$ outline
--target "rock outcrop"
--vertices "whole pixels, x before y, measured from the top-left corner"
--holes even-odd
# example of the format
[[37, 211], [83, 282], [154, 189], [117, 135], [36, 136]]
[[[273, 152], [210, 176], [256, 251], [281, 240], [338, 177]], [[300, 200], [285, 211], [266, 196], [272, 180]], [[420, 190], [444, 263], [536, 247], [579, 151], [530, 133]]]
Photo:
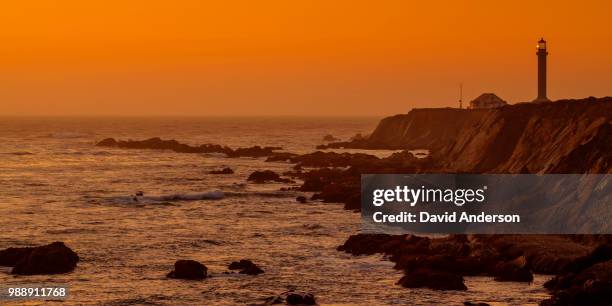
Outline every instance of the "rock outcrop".
[[262, 171], [256, 171], [250, 174], [247, 180], [256, 183], [276, 182], [283, 183], [289, 183], [293, 182], [289, 179], [281, 178], [280, 175], [270, 170], [264, 170]]
[[339, 139], [330, 134], [328, 134], [323, 137], [323, 141], [327, 142], [338, 141]]
[[419, 269], [417, 270], [408, 272], [405, 276], [400, 279], [397, 284], [407, 288], [427, 288], [435, 290], [459, 290], [463, 291], [468, 289], [467, 288], [464, 283], [463, 276], [439, 270]]
[[193, 146], [181, 143], [175, 140], [162, 140], [159, 136], [144, 140], [129, 140], [125, 141], [121, 140], [116, 140], [112, 138], [106, 138], [96, 144], [96, 146], [111, 147], [130, 149], [145, 149], [168, 150], [180, 153], [221, 153], [233, 158], [240, 157], [267, 157], [278, 153], [274, 152], [283, 148], [278, 147], [266, 147], [256, 146], [245, 148], [232, 149], [228, 147], [215, 144], [204, 144], [197, 146]]
[[587, 255], [577, 258], [566, 266], [563, 273], [556, 276], [545, 284], [545, 287], [551, 291], [552, 297], [542, 302], [541, 305], [608, 305], [612, 299], [612, 244], [605, 244], [600, 246]]
[[207, 272], [208, 270], [206, 266], [194, 260], [177, 260], [174, 265], [174, 270], [168, 273], [167, 276], [169, 278], [182, 279], [195, 280], [199, 280], [207, 278]]
[[383, 119], [368, 139], [345, 143], [331, 144], [326, 147], [339, 147], [385, 149], [427, 149], [439, 159], [443, 167], [451, 171], [479, 173], [487, 172], [498, 173], [519, 173], [527, 171], [531, 173], [610, 173], [612, 169], [612, 97], [575, 100], [560, 100], [553, 103], [522, 103], [494, 109], [473, 110], [453, 109], [414, 109], [407, 114], [393, 116]]
[[250, 305], [257, 306], [263, 306], [283, 304], [290, 305], [317, 305], [316, 300], [313, 294], [309, 293], [292, 291], [288, 291], [283, 293], [279, 295], [273, 296], [266, 298], [263, 303], [255, 304]]
[[48, 245], [34, 247], [14, 248], [10, 248], [0, 251], [0, 265], [13, 267], [11, 274], [27, 275], [48, 274], [57, 274], [68, 273], [75, 269], [79, 258], [77, 254], [69, 248], [62, 242], [55, 242]]
[[242, 274], [253, 275], [258, 275], [264, 273], [264, 271], [250, 260], [244, 259], [241, 260], [237, 262], [232, 262], [228, 267], [228, 269], [233, 270], [241, 270], [238, 272]]
[[582, 267], [609, 261], [608, 249], [601, 247], [589, 253], [592, 248], [572, 240], [570, 236], [478, 235], [453, 235], [442, 238], [430, 238], [411, 235], [359, 234], [350, 237], [338, 250], [357, 255], [385, 254], [395, 264], [395, 268], [404, 271], [406, 275], [398, 284], [409, 287], [424, 287], [440, 290], [463, 290], [462, 276], [484, 275], [494, 277], [496, 281], [531, 282], [533, 278], [533, 272], [551, 274], [560, 273], [567, 270], [575, 270], [575, 266]]

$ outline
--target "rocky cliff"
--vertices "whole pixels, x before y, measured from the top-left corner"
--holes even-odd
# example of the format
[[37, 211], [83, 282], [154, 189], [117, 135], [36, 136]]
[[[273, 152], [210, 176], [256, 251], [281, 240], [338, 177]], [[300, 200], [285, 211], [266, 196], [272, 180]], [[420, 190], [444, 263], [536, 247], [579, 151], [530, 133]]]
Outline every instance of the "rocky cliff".
[[415, 109], [406, 114], [386, 118], [382, 120], [367, 141], [357, 144], [361, 147], [397, 149], [429, 149], [436, 158], [449, 170], [463, 172], [522, 173], [610, 173], [612, 169], [612, 97], [575, 100], [560, 100], [553, 103], [522, 103], [494, 109], [481, 110], [443, 109]]

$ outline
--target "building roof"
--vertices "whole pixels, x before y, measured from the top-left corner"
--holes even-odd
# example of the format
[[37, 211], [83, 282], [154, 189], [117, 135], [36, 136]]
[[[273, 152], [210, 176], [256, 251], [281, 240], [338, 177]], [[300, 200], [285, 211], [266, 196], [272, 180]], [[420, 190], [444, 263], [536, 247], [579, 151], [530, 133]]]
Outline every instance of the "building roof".
[[507, 102], [500, 98], [496, 95], [492, 93], [484, 93], [479, 96], [470, 102], [470, 107], [473, 108], [482, 108], [499, 107], [507, 104]]

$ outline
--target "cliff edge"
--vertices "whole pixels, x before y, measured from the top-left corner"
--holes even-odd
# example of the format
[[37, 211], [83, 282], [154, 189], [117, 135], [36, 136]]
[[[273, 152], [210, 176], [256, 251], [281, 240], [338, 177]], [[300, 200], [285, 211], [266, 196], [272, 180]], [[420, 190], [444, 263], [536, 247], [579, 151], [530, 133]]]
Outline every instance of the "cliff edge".
[[339, 143], [331, 146], [376, 149], [427, 149], [441, 162], [442, 166], [450, 171], [481, 173], [605, 173], [612, 172], [612, 97], [572, 100], [560, 100], [553, 103], [523, 103], [492, 109], [470, 110], [445, 108], [431, 109], [415, 109], [406, 114], [389, 117], [382, 120], [368, 139], [359, 142]]

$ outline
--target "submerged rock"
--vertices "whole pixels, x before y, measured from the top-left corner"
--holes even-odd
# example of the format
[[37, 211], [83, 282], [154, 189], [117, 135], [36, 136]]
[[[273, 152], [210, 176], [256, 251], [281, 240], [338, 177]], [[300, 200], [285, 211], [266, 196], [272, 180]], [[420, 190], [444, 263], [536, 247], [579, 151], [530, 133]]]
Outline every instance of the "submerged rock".
[[0, 266], [12, 267], [16, 265], [18, 261], [30, 254], [33, 248], [34, 247], [12, 247], [0, 251]]
[[415, 271], [409, 272], [396, 283], [407, 288], [427, 288], [435, 290], [467, 290], [462, 276], [457, 274], [435, 270], [419, 269]]
[[79, 259], [78, 255], [62, 242], [55, 242], [48, 245], [34, 247], [14, 248], [10, 248], [0, 251], [0, 265], [13, 267], [11, 274], [26, 275], [49, 274], [56, 274], [67, 273], [74, 270]]
[[278, 295], [269, 297], [265, 299], [264, 303], [256, 304], [250, 304], [253, 305], [262, 306], [283, 304], [290, 305], [317, 305], [316, 300], [313, 294], [309, 293], [290, 291]]
[[240, 270], [239, 273], [243, 274], [252, 275], [256, 275], [264, 273], [264, 271], [250, 260], [244, 259], [243, 259], [238, 262], [232, 262], [228, 267], [228, 269], [233, 270]]
[[556, 276], [543, 285], [552, 293], [552, 297], [542, 302], [541, 305], [609, 305], [612, 300], [612, 259], [610, 259], [612, 249], [609, 243], [597, 248], [589, 254], [578, 258], [568, 264], [564, 273]]
[[517, 257], [517, 259], [507, 262], [498, 263], [494, 269], [495, 280], [498, 281], [528, 282], [533, 282], [533, 275], [528, 267], [527, 262], [524, 256]]
[[117, 146], [118, 145], [117, 141], [113, 138], [107, 138], [97, 143], [96, 146], [113, 147]]
[[337, 138], [330, 134], [323, 136], [323, 141], [329, 142], [341, 140]]
[[174, 265], [174, 270], [167, 274], [168, 278], [182, 279], [197, 280], [205, 279], [207, 276], [207, 267], [199, 262], [192, 260], [177, 260]]
[[220, 153], [225, 154], [229, 157], [261, 157], [270, 156], [277, 153], [274, 152], [283, 148], [277, 147], [264, 147], [256, 146], [245, 148], [232, 149], [228, 147], [215, 144], [204, 144], [197, 146], [193, 146], [181, 143], [175, 140], [164, 140], [158, 137], [156, 137], [143, 140], [129, 140], [125, 141], [121, 140], [117, 140], [110, 138], [105, 139], [97, 143], [96, 146], [113, 147], [131, 149], [146, 149], [169, 150], [179, 153]]
[[289, 183], [293, 182], [289, 179], [281, 178], [280, 175], [270, 170], [266, 170], [262, 171], [254, 171], [256, 172], [251, 173], [247, 179], [247, 181], [251, 181], [255, 183], [277, 182], [284, 183]]
[[296, 199], [297, 202], [302, 203], [307, 203], [307, 198], [304, 196], [297, 196]]
[[309, 293], [289, 293], [286, 298], [286, 303], [289, 305], [315, 305], [316, 303], [314, 295], [313, 295]]

